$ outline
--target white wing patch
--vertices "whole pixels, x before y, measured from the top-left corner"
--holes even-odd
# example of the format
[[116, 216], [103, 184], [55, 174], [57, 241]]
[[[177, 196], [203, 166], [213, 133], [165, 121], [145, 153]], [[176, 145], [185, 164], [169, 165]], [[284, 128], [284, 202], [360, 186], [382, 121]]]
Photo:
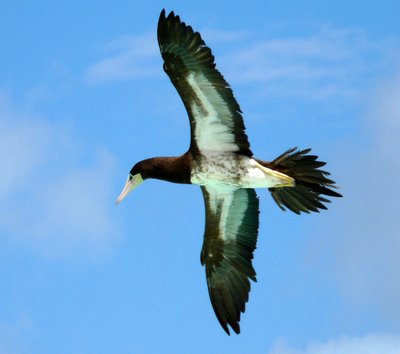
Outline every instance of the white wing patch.
[[195, 101], [192, 102], [191, 108], [195, 121], [194, 135], [196, 140], [197, 145], [200, 151], [230, 151], [232, 152], [240, 150], [235, 141], [233, 123], [230, 118], [232, 115], [227, 104], [221, 97], [213, 86], [202, 73], [192, 73], [187, 76], [187, 81], [200, 102], [201, 106]]
[[211, 213], [220, 218], [218, 224], [219, 230], [219, 235], [223, 241], [231, 240], [235, 240], [240, 226], [242, 222], [245, 213], [248, 206], [248, 194], [243, 190], [224, 185], [217, 186], [205, 186], [209, 195], [209, 205]]
[[240, 189], [235, 192], [233, 203], [230, 204], [227, 220], [224, 225], [225, 229], [225, 233], [221, 234], [226, 239], [236, 239], [238, 233], [247, 209], [248, 207], [248, 195], [246, 191], [242, 189]]

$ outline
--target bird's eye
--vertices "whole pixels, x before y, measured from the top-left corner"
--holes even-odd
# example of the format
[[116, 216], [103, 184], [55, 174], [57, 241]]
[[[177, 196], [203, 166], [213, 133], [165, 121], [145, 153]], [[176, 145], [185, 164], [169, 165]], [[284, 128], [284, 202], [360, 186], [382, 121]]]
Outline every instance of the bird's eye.
[[128, 177], [128, 181], [131, 181], [133, 179], [133, 175], [130, 174]]

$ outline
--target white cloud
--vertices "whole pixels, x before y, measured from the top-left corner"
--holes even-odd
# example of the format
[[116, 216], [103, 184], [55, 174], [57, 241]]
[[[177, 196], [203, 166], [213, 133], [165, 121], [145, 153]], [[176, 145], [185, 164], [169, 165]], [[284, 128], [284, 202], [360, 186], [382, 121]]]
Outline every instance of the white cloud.
[[[368, 38], [364, 31], [353, 29], [340, 29], [327, 26], [321, 26], [307, 34], [303, 33], [292, 36], [276, 36], [272, 38], [267, 34], [261, 38], [257, 35], [242, 31], [223, 31], [207, 29], [201, 32], [206, 43], [219, 54], [216, 59], [218, 68], [222, 68], [229, 81], [244, 84], [253, 84], [253, 90], [261, 94], [281, 96], [300, 96], [311, 99], [323, 99], [335, 97], [354, 97], [359, 95], [366, 83], [387, 60], [387, 54], [393, 46], [393, 42], [388, 39], [377, 44]], [[147, 34], [139, 36], [124, 36], [110, 43], [107, 50], [115, 51], [93, 64], [87, 69], [87, 80], [92, 83], [148, 77], [159, 77], [164, 74], [161, 69], [161, 60], [154, 30]]]
[[[400, 147], [400, 143], [399, 139], [400, 129], [400, 70], [391, 79], [384, 82], [380, 85], [377, 91], [373, 93], [372, 102], [374, 106], [371, 114], [370, 114], [373, 126], [376, 128], [378, 153], [386, 159], [392, 160], [394, 169], [395, 167], [399, 172], [400, 166], [397, 153]], [[398, 61], [400, 66], [400, 58]]]
[[318, 259], [318, 268], [323, 264], [329, 265], [328, 275], [334, 279], [347, 305], [346, 314], [354, 321], [364, 322], [366, 318], [378, 318], [381, 322], [398, 329], [400, 325], [400, 269], [399, 265], [400, 255], [400, 239], [399, 235], [400, 225], [399, 211], [400, 189], [397, 184], [400, 179], [400, 167], [398, 151], [400, 151], [400, 126], [399, 122], [400, 112], [400, 74], [379, 85], [379, 89], [367, 96], [369, 111], [362, 120], [365, 135], [346, 143], [342, 142], [337, 151], [337, 161], [341, 161], [339, 168], [334, 173], [335, 178], [343, 188], [344, 198], [339, 203], [334, 213], [329, 215], [330, 225], [336, 225], [328, 229], [322, 223], [317, 236], [309, 248], [316, 250], [324, 259]]
[[[103, 58], [90, 65], [86, 73], [86, 78], [89, 83], [96, 84], [113, 81], [133, 79], [133, 78], [156, 77], [160, 77], [164, 75], [161, 64], [162, 60], [159, 50], [155, 30], [141, 35], [128, 35], [122, 36], [112, 41], [106, 45], [105, 51], [110, 52]], [[219, 43], [231, 42], [237, 40], [242, 40], [248, 37], [248, 33], [244, 32], [230, 32], [214, 30], [205, 30], [203, 37]]]
[[351, 337], [345, 336], [324, 342], [313, 342], [309, 344], [303, 349], [299, 349], [291, 347], [282, 340], [278, 341], [268, 353], [269, 354], [396, 354], [400, 353], [400, 335], [384, 334], [366, 334], [368, 335]]
[[5, 198], [13, 191], [21, 189], [27, 183], [26, 176], [31, 175], [36, 166], [41, 165], [44, 161], [45, 157], [45, 148], [49, 135], [48, 127], [39, 121], [29, 122], [23, 116], [19, 124], [16, 124], [16, 117], [6, 103], [4, 98], [0, 97], [0, 159], [6, 168], [3, 168], [0, 177], [0, 198]]
[[363, 31], [354, 29], [341, 29], [323, 26], [309, 34], [253, 40], [242, 44], [240, 48], [228, 51], [221, 59], [235, 81], [241, 83], [263, 84], [265, 93], [269, 95], [285, 96], [290, 95], [301, 96], [305, 98], [316, 99], [338, 97], [353, 97], [358, 96], [366, 81], [374, 75], [387, 58], [387, 51], [390, 46], [389, 41], [384, 41], [378, 45], [372, 42]]
[[86, 78], [89, 83], [101, 83], [110, 81], [132, 79], [130, 78], [155, 77], [162, 75], [161, 62], [155, 33], [151, 33], [135, 36], [134, 35], [121, 37], [113, 41], [107, 45], [107, 51], [114, 52], [97, 61], [89, 67], [86, 74]]
[[119, 237], [119, 223], [113, 215], [114, 197], [111, 186], [112, 172], [115, 166], [114, 158], [106, 151], [94, 151], [90, 157], [86, 156], [84, 146], [80, 146], [66, 127], [49, 123], [45, 120], [15, 109], [3, 96], [0, 100], [0, 159], [2, 163], [2, 172], [0, 176], [0, 230], [3, 241], [29, 248], [46, 257], [67, 258], [74, 256], [82, 256], [95, 259], [108, 253]]

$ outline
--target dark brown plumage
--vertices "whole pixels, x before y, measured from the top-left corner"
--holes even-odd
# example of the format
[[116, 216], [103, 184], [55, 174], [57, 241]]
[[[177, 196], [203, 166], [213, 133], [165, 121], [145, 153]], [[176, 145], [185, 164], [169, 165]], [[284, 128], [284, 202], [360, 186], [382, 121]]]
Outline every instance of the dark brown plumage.
[[175, 183], [190, 184], [191, 165], [191, 154], [187, 153], [179, 157], [159, 157], [146, 159], [141, 161], [134, 165], [130, 172], [132, 176], [140, 173], [143, 179], [153, 178]]

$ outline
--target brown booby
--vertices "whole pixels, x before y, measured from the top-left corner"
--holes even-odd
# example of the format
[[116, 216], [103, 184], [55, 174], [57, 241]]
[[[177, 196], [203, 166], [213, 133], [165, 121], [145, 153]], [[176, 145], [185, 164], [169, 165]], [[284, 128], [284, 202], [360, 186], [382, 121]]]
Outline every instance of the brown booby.
[[158, 43], [164, 63], [163, 67], [179, 94], [186, 108], [190, 120], [191, 139], [188, 151], [179, 157], [155, 157], [138, 162], [131, 170], [124, 188], [117, 200], [118, 204], [130, 192], [149, 177], [176, 183], [200, 185], [204, 197], [206, 220], [203, 246], [201, 252], [201, 264], [205, 266], [208, 291], [214, 311], [223, 329], [229, 334], [228, 324], [238, 335], [240, 331], [239, 320], [249, 296], [251, 280], [256, 282], [256, 273], [252, 265], [253, 253], [256, 247], [259, 223], [259, 199], [254, 188], [268, 188], [277, 205], [283, 210], [288, 209], [297, 214], [315, 212], [328, 208], [323, 204], [330, 202], [326, 197], [342, 197], [335, 190], [335, 182], [327, 177], [329, 173], [319, 168], [326, 164], [318, 160], [318, 156], [309, 154], [310, 149], [300, 150], [292, 148], [269, 163], [254, 157], [246, 134], [241, 110], [230, 87], [216, 67], [212, 53], [199, 34], [172, 12], [166, 17], [163, 9], [158, 22]]

